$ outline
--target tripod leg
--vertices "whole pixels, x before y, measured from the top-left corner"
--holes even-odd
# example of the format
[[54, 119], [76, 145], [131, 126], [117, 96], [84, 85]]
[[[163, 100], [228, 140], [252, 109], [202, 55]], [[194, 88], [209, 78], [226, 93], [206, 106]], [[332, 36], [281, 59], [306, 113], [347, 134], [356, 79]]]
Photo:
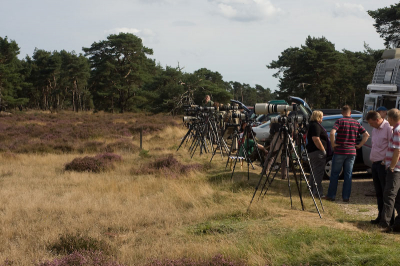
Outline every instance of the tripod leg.
[[317, 204], [311, 190], [311, 186], [310, 186], [308, 181], [305, 175], [304, 170], [301, 164], [300, 165], [300, 160], [296, 150], [294, 149], [294, 145], [292, 140], [290, 136], [288, 136], [289, 138], [290, 144], [292, 147], [295, 153], [296, 159], [299, 164], [299, 166], [301, 170], [302, 175], [304, 179], [309, 191], [312, 198], [317, 211], [321, 219], [322, 219], [322, 217], [317, 205]]
[[311, 161], [309, 157], [308, 153], [306, 149], [304, 141], [303, 142], [301, 137], [301, 145], [302, 145], [305, 152], [307, 161], [309, 166], [310, 166], [310, 171], [311, 179], [313, 179], [309, 182], [314, 182], [314, 186], [316, 189], [317, 194], [319, 199], [322, 210], [324, 211], [324, 208], [322, 203], [321, 196], [319, 191], [318, 186], [316, 182], [314, 173], [312, 168]]
[[[304, 205], [302, 197], [301, 184], [299, 184], [299, 180], [297, 178], [296, 171], [293, 163], [291, 159], [290, 163], [291, 169], [292, 169], [296, 184], [298, 189], [300, 200], [302, 206], [302, 210], [305, 210]], [[301, 182], [301, 179], [300, 180]]]
[[286, 171], [286, 175], [288, 183], [289, 194], [290, 198], [291, 207], [292, 209], [292, 197], [291, 188], [289, 172], [289, 166], [287, 162], [289, 149], [289, 144], [287, 142], [288, 140], [285, 136], [285, 153], [282, 153], [282, 160], [284, 160], [283, 166], [284, 164], [285, 166], [285, 167], [284, 171]]

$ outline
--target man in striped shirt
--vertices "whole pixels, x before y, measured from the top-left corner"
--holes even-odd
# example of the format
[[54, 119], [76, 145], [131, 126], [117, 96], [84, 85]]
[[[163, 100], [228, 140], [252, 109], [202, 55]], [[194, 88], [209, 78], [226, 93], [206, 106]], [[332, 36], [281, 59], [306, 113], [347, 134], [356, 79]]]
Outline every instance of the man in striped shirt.
[[[328, 193], [325, 199], [333, 201], [335, 200], [339, 177], [342, 167], [344, 172], [344, 180], [342, 194], [342, 198], [344, 202], [348, 202], [351, 194], [352, 176], [352, 172], [356, 154], [356, 149], [360, 149], [362, 147], [369, 137], [368, 132], [361, 126], [359, 122], [351, 118], [351, 109], [348, 105], [342, 106], [342, 112], [343, 118], [338, 119], [335, 123], [333, 128], [330, 133], [330, 139], [334, 154], [332, 160], [332, 167], [329, 186]], [[363, 135], [361, 142], [357, 146], [356, 143], [358, 133]]]
[[[393, 134], [389, 142], [388, 148], [385, 159], [385, 164], [387, 169], [386, 182], [384, 191], [383, 196], [383, 208], [380, 226], [384, 228], [386, 232], [395, 231], [400, 233], [400, 197], [399, 193], [400, 187], [400, 164], [399, 160], [400, 154], [400, 110], [394, 108], [389, 111], [387, 115], [389, 124], [393, 127]], [[390, 226], [390, 221], [393, 215], [393, 211], [394, 207], [396, 210], [398, 215], [395, 219], [394, 224], [391, 228]]]

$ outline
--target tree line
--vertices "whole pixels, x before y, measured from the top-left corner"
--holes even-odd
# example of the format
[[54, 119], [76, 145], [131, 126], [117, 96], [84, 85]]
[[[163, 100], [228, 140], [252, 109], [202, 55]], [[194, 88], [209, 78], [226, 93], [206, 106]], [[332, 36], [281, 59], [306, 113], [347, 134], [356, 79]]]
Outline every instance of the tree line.
[[201, 103], [205, 95], [209, 94], [215, 102], [226, 103], [231, 99], [239, 100], [248, 105], [253, 105], [257, 101], [268, 101], [273, 98], [273, 94], [269, 88], [265, 88], [260, 85], [253, 87], [248, 84], [230, 81], [224, 81], [221, 74], [202, 67], [192, 73], [185, 73], [181, 67], [161, 66], [148, 56], [153, 55], [153, 50], [144, 46], [141, 39], [133, 34], [125, 33], [109, 35], [106, 40], [92, 43], [91, 47], [83, 48], [84, 54], [78, 54], [64, 50], [51, 52], [40, 49], [35, 49], [32, 57], [28, 56], [22, 60], [18, 60], [19, 48], [16, 41], [0, 37], [0, 105], [2, 110], [17, 108], [23, 109], [56, 110], [102, 110], [110, 112], [141, 111], [161, 112], [172, 111], [177, 100], [190, 89], [192, 100], [197, 103]]
[[[272, 99], [286, 99], [290, 95], [302, 97], [314, 108], [338, 108], [344, 104], [350, 104], [353, 108], [361, 110], [367, 85], [371, 80], [376, 64], [382, 54], [382, 50], [374, 50], [364, 43], [364, 51], [354, 52], [347, 50], [337, 51], [334, 44], [324, 37], [307, 37], [304, 44], [299, 47], [291, 47], [284, 50], [279, 57], [268, 64], [268, 68], [278, 70], [273, 76], [279, 79], [278, 89], [274, 92], [260, 85], [251, 86], [247, 84], [234, 81], [225, 81], [219, 72], [203, 68], [190, 73], [184, 72], [180, 66], [175, 67], [169, 66], [163, 67], [150, 57], [154, 50], [143, 45], [141, 38], [129, 33], [110, 34], [106, 40], [95, 42], [89, 47], [83, 47], [83, 53], [68, 52], [64, 50], [51, 52], [35, 48], [32, 57], [26, 56], [23, 60], [18, 59], [19, 49], [17, 42], [6, 37], [0, 37], [0, 110], [18, 109], [59, 110], [102, 110], [110, 112], [143, 111], [160, 112], [171, 111], [178, 104], [189, 99], [199, 104], [208, 93], [214, 102], [227, 103], [231, 99], [239, 100], [247, 105], [253, 105], [257, 102], [266, 102]], [[375, 19], [374, 27], [385, 41], [386, 48], [400, 47], [399, 35], [400, 3], [374, 11], [368, 11], [369, 15]]]

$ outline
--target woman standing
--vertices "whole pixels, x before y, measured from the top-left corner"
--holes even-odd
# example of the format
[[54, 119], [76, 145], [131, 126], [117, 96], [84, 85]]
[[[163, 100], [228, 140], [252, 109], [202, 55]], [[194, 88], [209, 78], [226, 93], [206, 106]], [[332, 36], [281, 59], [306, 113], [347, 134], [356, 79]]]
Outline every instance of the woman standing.
[[326, 161], [327, 151], [328, 147], [330, 147], [329, 138], [325, 129], [321, 125], [323, 114], [321, 111], [314, 111], [311, 116], [310, 120], [309, 129], [307, 135], [308, 144], [306, 146], [315, 180], [311, 176], [310, 180], [313, 195], [317, 195], [316, 185], [320, 196], [323, 197], [323, 190], [322, 183]]

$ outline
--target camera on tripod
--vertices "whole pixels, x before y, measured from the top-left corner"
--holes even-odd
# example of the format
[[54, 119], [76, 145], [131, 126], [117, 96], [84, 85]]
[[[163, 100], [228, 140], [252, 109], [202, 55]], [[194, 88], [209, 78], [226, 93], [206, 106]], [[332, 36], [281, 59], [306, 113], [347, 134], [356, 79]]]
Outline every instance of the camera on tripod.
[[224, 105], [220, 107], [219, 106], [219, 111], [232, 111], [230, 110], [234, 111], [239, 110], [239, 106], [237, 105]]
[[241, 120], [246, 120], [247, 114], [245, 113], [232, 113], [232, 118], [239, 118]]
[[199, 118], [194, 116], [184, 116], [183, 119], [183, 123], [189, 123], [194, 122], [198, 120], [199, 120]]

